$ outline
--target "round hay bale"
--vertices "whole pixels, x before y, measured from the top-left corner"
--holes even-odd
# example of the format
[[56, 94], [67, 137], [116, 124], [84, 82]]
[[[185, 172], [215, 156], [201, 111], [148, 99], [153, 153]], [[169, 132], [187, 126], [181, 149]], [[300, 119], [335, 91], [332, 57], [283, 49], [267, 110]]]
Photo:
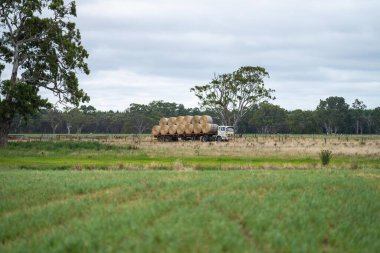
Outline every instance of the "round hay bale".
[[160, 131], [161, 135], [167, 135], [169, 132], [169, 126], [168, 125], [164, 125], [160, 127]]
[[194, 132], [194, 125], [192, 124], [186, 124], [185, 127], [185, 133], [188, 134], [193, 134]]
[[155, 125], [154, 127], [153, 125], [152, 131], [152, 135], [156, 136], [159, 135], [160, 135], [160, 133], [161, 127], [159, 125]]
[[177, 124], [176, 123], [176, 117], [170, 117], [168, 121], [168, 124], [169, 126]]
[[212, 134], [216, 134], [218, 130], [218, 125], [216, 124], [211, 124], [205, 123], [207, 124], [202, 124], [202, 131], [203, 133]]
[[194, 115], [191, 123], [194, 124], [199, 123], [201, 116], [197, 115], [195, 115], [195, 117]]
[[185, 117], [183, 116], [178, 116], [176, 119], [176, 125], [180, 125], [184, 123]]
[[212, 124], [213, 122], [213, 120], [211, 116], [206, 115], [202, 115], [199, 121], [199, 123], [203, 125], [204, 124]]
[[169, 134], [174, 135], [177, 133], [177, 125], [173, 125], [169, 126]]
[[167, 125], [169, 120], [170, 119], [164, 117], [160, 119], [159, 124], [160, 126]]
[[177, 134], [180, 134], [181, 135], [185, 133], [186, 128], [185, 124], [180, 124], [182, 125], [177, 125]]
[[185, 124], [191, 124], [193, 119], [193, 116], [191, 116], [187, 115], [186, 117], [185, 115]]
[[198, 123], [193, 124], [194, 126], [194, 130], [193, 130], [195, 134], [199, 134], [202, 133], [202, 125]]

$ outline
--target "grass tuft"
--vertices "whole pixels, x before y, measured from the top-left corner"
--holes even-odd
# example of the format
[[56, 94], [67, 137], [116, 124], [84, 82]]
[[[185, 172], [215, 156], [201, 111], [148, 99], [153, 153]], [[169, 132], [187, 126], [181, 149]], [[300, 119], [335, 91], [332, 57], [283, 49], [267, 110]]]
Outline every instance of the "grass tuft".
[[319, 154], [322, 165], [325, 166], [329, 164], [332, 157], [332, 151], [328, 150], [321, 150], [320, 154]]

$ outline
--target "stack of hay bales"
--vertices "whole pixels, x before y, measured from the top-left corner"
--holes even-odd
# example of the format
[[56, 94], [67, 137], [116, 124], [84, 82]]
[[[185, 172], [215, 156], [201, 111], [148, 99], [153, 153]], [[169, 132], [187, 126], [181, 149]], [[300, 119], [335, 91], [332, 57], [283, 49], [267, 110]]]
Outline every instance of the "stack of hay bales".
[[217, 133], [218, 127], [218, 125], [217, 124], [213, 124], [213, 120], [211, 116], [205, 115], [204, 115], [200, 117], [199, 122], [200, 125], [202, 130], [202, 133], [209, 134], [213, 134]]
[[202, 133], [209, 134], [216, 134], [218, 130], [218, 125], [214, 124], [204, 123], [206, 124], [202, 124]]
[[193, 116], [187, 115], [189, 116], [182, 116], [166, 118], [161, 118], [158, 125], [153, 126], [152, 131], [152, 135], [156, 136], [159, 135], [166, 135], [168, 134], [173, 135], [177, 134], [181, 135], [186, 134], [188, 135], [193, 134], [199, 134], [203, 133], [208, 134], [213, 134], [217, 133], [218, 125], [213, 124], [213, 118], [207, 115], [199, 116], [197, 115]]

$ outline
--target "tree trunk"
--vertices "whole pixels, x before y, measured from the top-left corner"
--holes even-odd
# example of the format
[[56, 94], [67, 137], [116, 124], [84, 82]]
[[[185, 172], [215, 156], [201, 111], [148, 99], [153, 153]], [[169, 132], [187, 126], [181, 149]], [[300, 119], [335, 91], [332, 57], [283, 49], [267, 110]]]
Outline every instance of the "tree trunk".
[[76, 131], [77, 134], [81, 134], [82, 130], [82, 127], [84, 126], [81, 126], [77, 128], [77, 133]]
[[2, 118], [2, 121], [0, 123], [0, 147], [5, 146], [7, 145], [8, 141], [8, 136], [10, 129], [11, 121], [10, 119], [6, 119]]
[[358, 136], [359, 130], [359, 120], [356, 120], [356, 133]]
[[71, 133], [71, 127], [73, 126], [70, 125], [68, 125], [66, 126], [67, 130], [67, 134], [70, 135]]
[[56, 133], [56, 129], [58, 128], [59, 124], [60, 123], [56, 123], [58, 124], [52, 125], [53, 135]]

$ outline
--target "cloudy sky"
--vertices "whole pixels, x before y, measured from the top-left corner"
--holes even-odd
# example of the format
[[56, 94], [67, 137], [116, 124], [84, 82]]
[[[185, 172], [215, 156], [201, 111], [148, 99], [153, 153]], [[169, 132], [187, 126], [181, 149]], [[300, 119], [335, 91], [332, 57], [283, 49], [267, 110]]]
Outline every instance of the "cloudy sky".
[[284, 0], [194, 0], [190, 1], [168, 0], [77, 0], [78, 13], [77, 24], [82, 34], [83, 42], [90, 54], [89, 64], [92, 72], [90, 76], [80, 76], [81, 85], [91, 97], [91, 104], [102, 110], [124, 110], [130, 103], [147, 103], [153, 100], [162, 100], [180, 103], [190, 107], [197, 106], [197, 101], [193, 93], [189, 91], [192, 86], [209, 83], [214, 75], [231, 72], [245, 65], [264, 66], [270, 74], [270, 79], [266, 79], [266, 86], [275, 90], [276, 103], [287, 109], [315, 109], [320, 100], [332, 96], [343, 96], [350, 105], [356, 97], [365, 102], [370, 109], [380, 105], [380, 0]]

